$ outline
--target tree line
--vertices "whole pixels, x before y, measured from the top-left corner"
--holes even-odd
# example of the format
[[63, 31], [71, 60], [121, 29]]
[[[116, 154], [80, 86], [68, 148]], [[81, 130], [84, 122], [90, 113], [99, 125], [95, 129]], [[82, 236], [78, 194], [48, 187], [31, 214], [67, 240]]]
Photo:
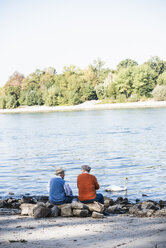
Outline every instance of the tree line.
[[95, 60], [87, 69], [82, 69], [72, 66], [64, 67], [62, 74], [57, 74], [55, 68], [50, 67], [46, 69], [42, 70], [37, 69], [37, 70], [26, 77], [22, 74], [18, 72], [14, 72], [6, 83], [5, 86], [0, 89], [0, 108], [15, 108], [19, 106], [26, 105], [28, 106], [39, 105], [55, 106], [60, 105], [74, 105], [82, 103], [89, 100], [103, 100], [103, 102], [131, 102], [153, 98], [156, 100], [166, 100], [166, 61], [161, 60], [158, 56], [154, 56], [144, 63], [140, 65], [134, 60], [130, 59], [125, 59], [118, 64], [116, 70], [104, 67], [105, 63], [100, 59]]

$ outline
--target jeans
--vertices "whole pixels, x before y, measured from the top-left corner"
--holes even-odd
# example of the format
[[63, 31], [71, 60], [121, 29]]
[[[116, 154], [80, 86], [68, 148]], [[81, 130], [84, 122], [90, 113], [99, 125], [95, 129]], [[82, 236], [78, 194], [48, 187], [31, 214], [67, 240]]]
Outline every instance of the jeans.
[[73, 196], [66, 196], [65, 200], [57, 202], [53, 201], [54, 202], [50, 202], [55, 205], [59, 205], [69, 203], [71, 203], [73, 199]]
[[104, 198], [102, 194], [101, 193], [97, 193], [99, 194], [96, 194], [96, 198], [90, 200], [82, 201], [81, 202], [86, 204], [87, 203], [93, 203], [95, 201], [99, 202], [103, 204], [104, 204]]

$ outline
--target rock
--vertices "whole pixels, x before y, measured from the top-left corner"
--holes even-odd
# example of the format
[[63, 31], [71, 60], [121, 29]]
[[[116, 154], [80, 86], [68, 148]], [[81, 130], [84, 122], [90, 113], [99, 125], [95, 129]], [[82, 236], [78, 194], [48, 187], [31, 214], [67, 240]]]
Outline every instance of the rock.
[[166, 207], [162, 208], [164, 209], [159, 210], [154, 213], [154, 216], [159, 217], [166, 217]]
[[123, 201], [123, 198], [122, 197], [118, 197], [116, 201], [114, 202], [119, 203]]
[[45, 206], [48, 208], [52, 208], [56, 205], [53, 204], [48, 201], [48, 202], [45, 203]]
[[49, 199], [49, 197], [47, 196], [39, 196], [35, 197], [36, 200], [42, 202], [46, 203]]
[[80, 202], [72, 202], [71, 207], [74, 209], [88, 209], [88, 207], [84, 204]]
[[137, 215], [140, 210], [140, 206], [136, 204], [136, 205], [131, 206], [129, 209], [129, 214], [136, 215]]
[[14, 193], [12, 192], [8, 192], [9, 195], [14, 195]]
[[16, 215], [21, 214], [21, 210], [17, 209], [5, 208], [0, 208], [0, 215]]
[[61, 216], [65, 217], [69, 217], [73, 216], [72, 207], [71, 209], [71, 204], [68, 205], [66, 204], [62, 205], [61, 206]]
[[37, 204], [33, 209], [33, 214], [34, 218], [43, 218], [48, 216], [51, 212], [51, 210], [45, 206], [41, 205], [42, 204]]
[[159, 209], [154, 202], [145, 202], [147, 201], [141, 203], [141, 208], [144, 209], [148, 209], [159, 210]]
[[30, 203], [35, 204], [36, 203], [35, 199], [32, 198], [34, 197], [28, 196], [22, 196], [21, 201], [20, 199], [20, 204], [26, 203]]
[[160, 208], [162, 208], [166, 207], [166, 201], [160, 200], [158, 204], [159, 204]]
[[93, 211], [92, 214], [92, 218], [96, 218], [100, 219], [104, 218], [104, 214], [97, 212]]
[[145, 217], [148, 211], [143, 211], [139, 210], [136, 214], [135, 212], [135, 215], [141, 217]]
[[88, 210], [86, 209], [73, 209], [73, 215], [79, 217], [89, 217], [90, 215]]
[[149, 210], [148, 211], [146, 214], [147, 217], [152, 217], [155, 212], [155, 211], [151, 209]]
[[115, 204], [117, 205], [111, 206], [107, 209], [108, 213], [114, 214], [118, 214], [123, 213], [121, 211], [121, 207], [120, 209], [119, 205]]
[[4, 208], [6, 205], [6, 200], [0, 200], [0, 208]]
[[56, 207], [58, 206], [53, 206], [51, 209], [51, 215], [50, 213], [51, 217], [58, 217], [60, 214], [60, 208]]
[[24, 203], [25, 204], [21, 204], [20, 209], [21, 207], [22, 212], [21, 210], [21, 215], [26, 215], [33, 216], [33, 210], [36, 206], [36, 204]]
[[109, 207], [110, 205], [110, 200], [106, 199], [105, 201], [104, 199], [104, 205], [105, 207]]
[[95, 203], [90, 203], [86, 204], [86, 205], [90, 211], [91, 212], [95, 211], [96, 212], [103, 213], [104, 211], [104, 205], [98, 202], [93, 202]]

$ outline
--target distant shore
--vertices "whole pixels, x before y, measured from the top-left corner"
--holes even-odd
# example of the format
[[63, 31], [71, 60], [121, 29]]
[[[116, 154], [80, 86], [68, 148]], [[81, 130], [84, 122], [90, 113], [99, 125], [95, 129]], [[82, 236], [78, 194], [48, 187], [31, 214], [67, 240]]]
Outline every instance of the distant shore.
[[91, 100], [93, 101], [88, 101], [78, 105], [64, 106], [52, 106], [54, 107], [46, 106], [21, 106], [17, 108], [13, 109], [0, 109], [0, 114], [9, 113], [29, 113], [46, 112], [50, 112], [67, 111], [71, 111], [90, 110], [97, 110], [116, 109], [121, 109], [140, 108], [149, 108], [166, 107], [166, 101], [156, 101], [152, 100], [146, 101], [133, 102], [127, 103], [120, 103], [104, 104], [100, 104], [101, 101], [99, 100]]

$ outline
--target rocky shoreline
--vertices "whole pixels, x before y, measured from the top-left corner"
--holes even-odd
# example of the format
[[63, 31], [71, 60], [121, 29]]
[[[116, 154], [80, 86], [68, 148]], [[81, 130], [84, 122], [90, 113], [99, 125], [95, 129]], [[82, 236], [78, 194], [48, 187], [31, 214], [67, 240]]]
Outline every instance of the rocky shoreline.
[[[104, 205], [94, 203], [89, 205], [80, 203], [75, 199], [72, 204], [66, 204], [59, 206], [54, 206], [49, 203], [47, 196], [24, 196], [19, 199], [11, 198], [0, 200], [0, 233], [0, 248], [41, 248], [46, 247], [53, 248], [57, 247], [70, 248], [101, 248], [117, 248], [121, 247], [126, 248], [166, 248], [166, 225], [165, 221], [166, 213], [166, 202], [162, 200], [158, 202], [148, 200], [142, 202], [138, 200], [134, 203], [130, 202], [127, 198], [123, 198], [119, 197], [115, 200], [105, 197], [105, 201]], [[107, 211], [107, 216], [103, 215], [105, 210]]]
[[83, 204], [76, 199], [70, 204], [56, 205], [56, 206], [50, 203], [47, 196], [23, 196], [19, 200], [11, 197], [7, 199], [0, 199], [0, 215], [12, 214], [16, 214], [34, 217], [35, 218], [56, 217], [60, 216], [67, 217], [83, 217], [104, 218], [105, 215], [112, 215], [116, 214], [120, 215], [124, 214], [139, 217], [166, 217], [166, 201], [161, 200], [157, 202], [152, 200], [142, 201], [138, 200], [134, 203], [131, 202], [126, 198], [119, 197], [115, 200], [104, 196], [104, 205], [96, 202], [89, 204]]

